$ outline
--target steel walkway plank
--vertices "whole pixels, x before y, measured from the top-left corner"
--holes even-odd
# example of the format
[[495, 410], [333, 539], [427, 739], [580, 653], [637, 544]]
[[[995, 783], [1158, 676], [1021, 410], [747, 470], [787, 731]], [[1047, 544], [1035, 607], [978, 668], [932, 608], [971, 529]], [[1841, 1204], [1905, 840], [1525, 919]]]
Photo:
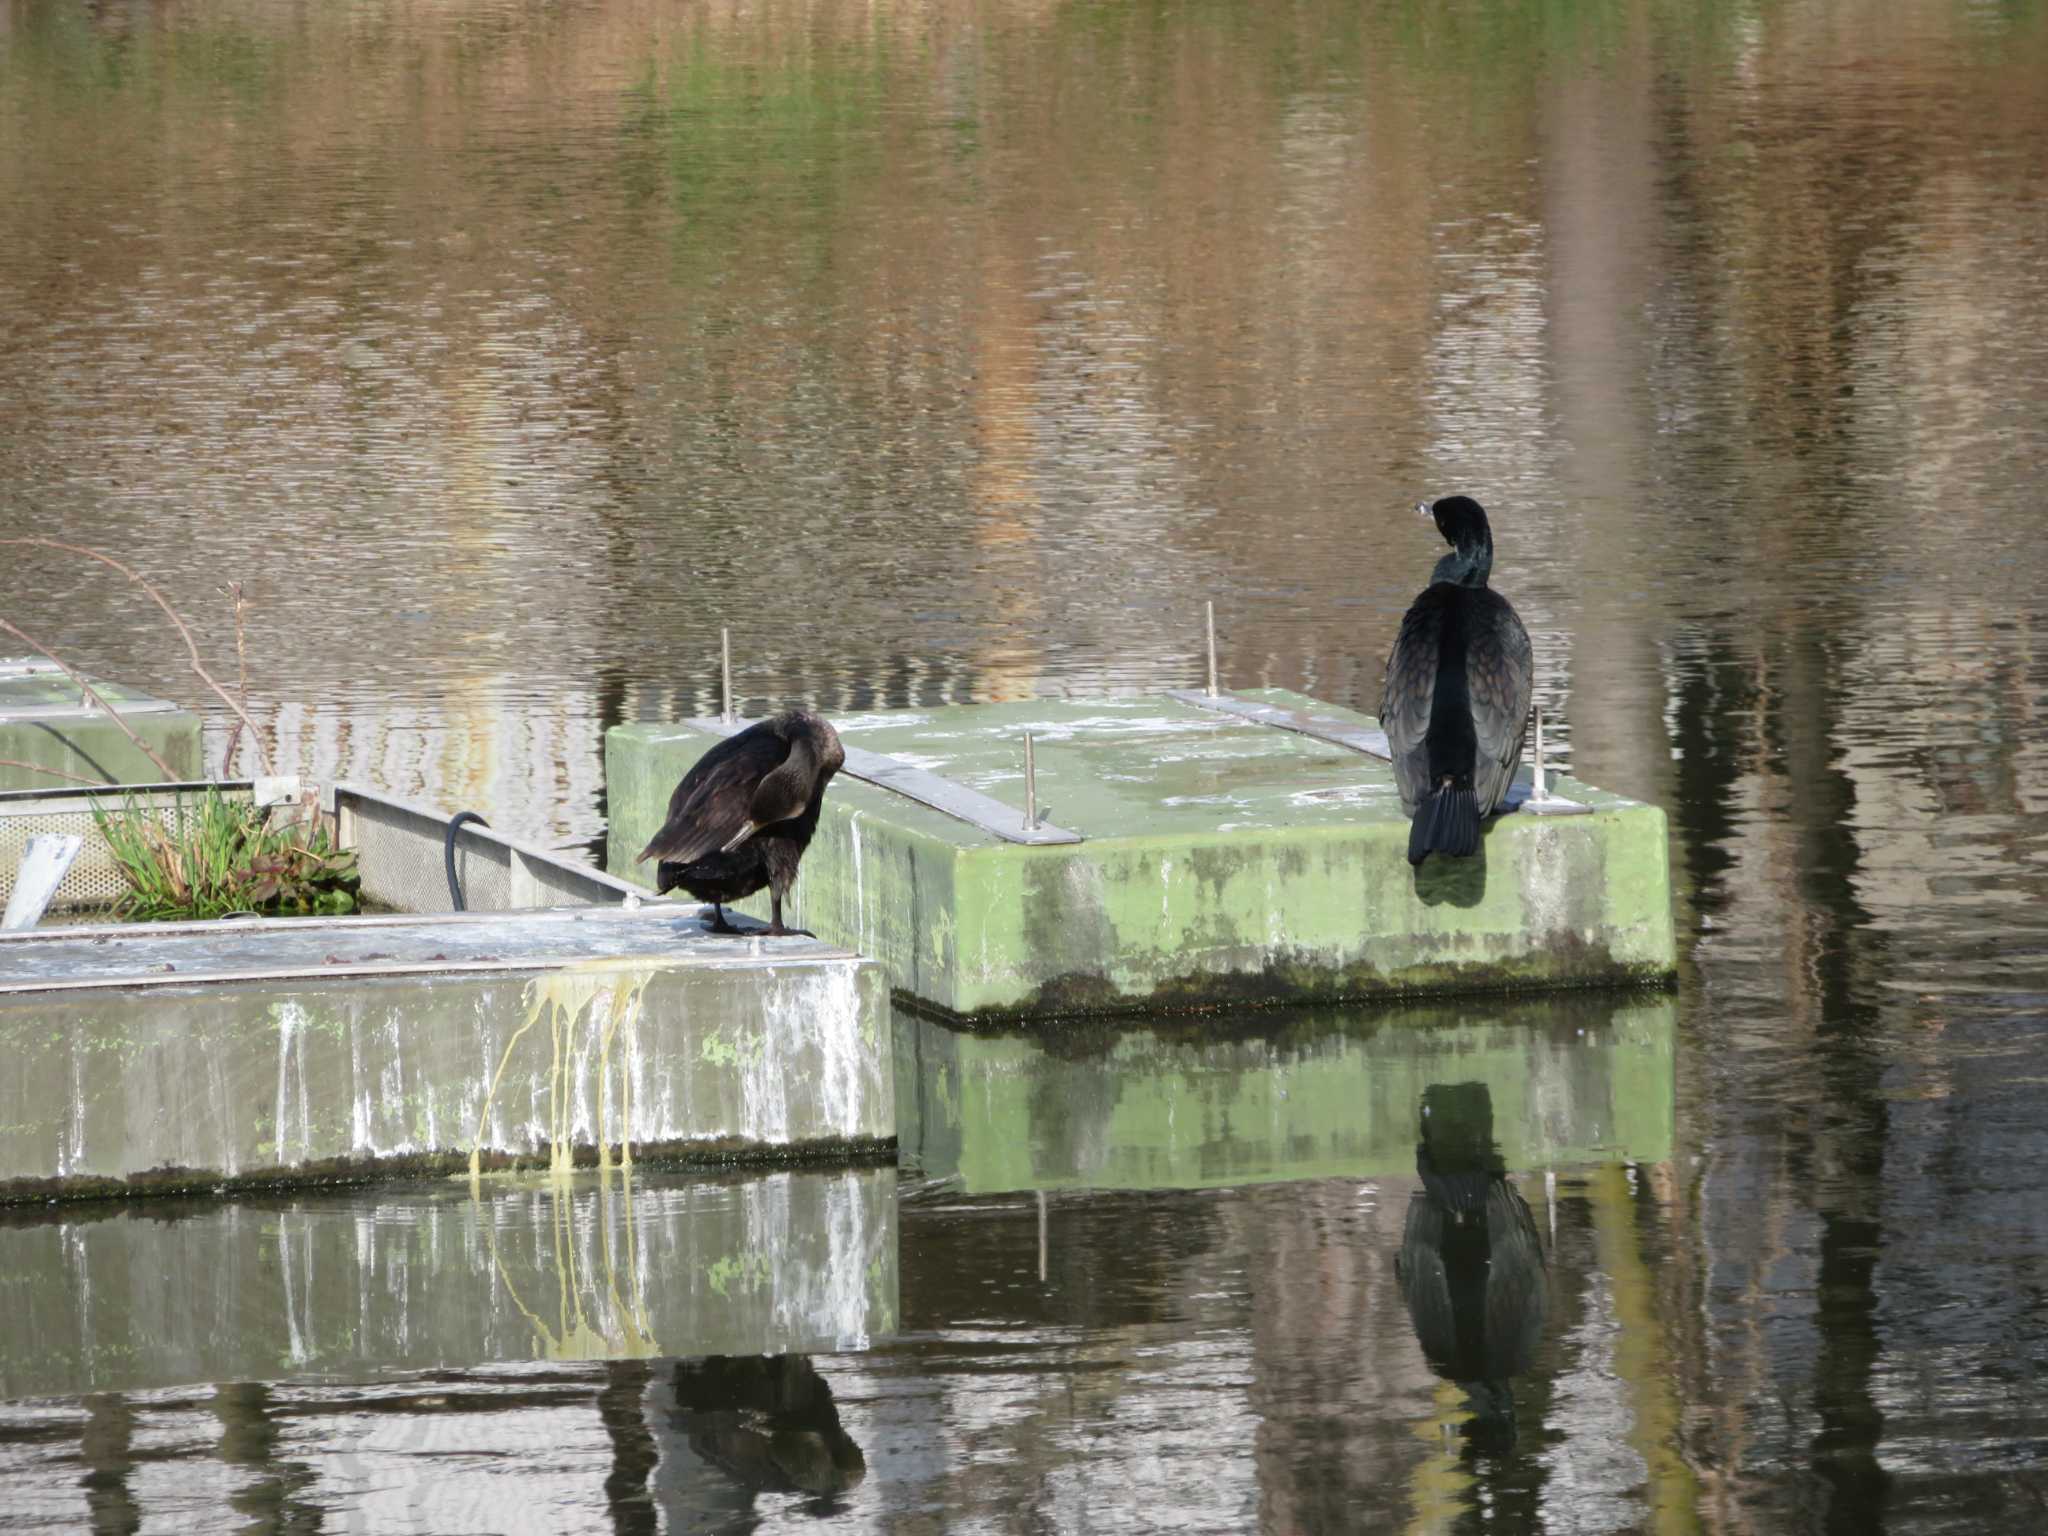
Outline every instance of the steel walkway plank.
[[[845, 744], [844, 773], [955, 818], [1006, 841], [1026, 845], [1060, 845], [1084, 842], [1082, 835], [1041, 820], [1034, 826], [1026, 826], [1024, 811], [953, 780], [888, 756]], [[740, 720], [729, 722], [713, 717], [694, 717], [683, 722], [692, 729], [727, 738], [757, 722]]]

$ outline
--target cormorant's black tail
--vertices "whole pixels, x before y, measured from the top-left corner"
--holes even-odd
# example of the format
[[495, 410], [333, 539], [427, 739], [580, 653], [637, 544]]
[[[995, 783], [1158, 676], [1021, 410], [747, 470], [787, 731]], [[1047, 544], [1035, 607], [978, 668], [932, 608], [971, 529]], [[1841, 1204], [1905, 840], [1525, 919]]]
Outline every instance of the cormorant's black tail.
[[1408, 855], [1411, 865], [1420, 866], [1431, 852], [1466, 858], [1479, 852], [1480, 820], [1475, 793], [1472, 789], [1446, 786], [1436, 790], [1421, 802], [1412, 818]]

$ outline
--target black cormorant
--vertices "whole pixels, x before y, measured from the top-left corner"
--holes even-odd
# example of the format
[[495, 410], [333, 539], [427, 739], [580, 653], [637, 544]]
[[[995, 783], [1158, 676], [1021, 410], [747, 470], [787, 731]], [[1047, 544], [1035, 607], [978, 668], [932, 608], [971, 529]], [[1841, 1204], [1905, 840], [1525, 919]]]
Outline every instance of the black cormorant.
[[1408, 609], [1388, 661], [1380, 718], [1389, 739], [1397, 787], [1412, 821], [1408, 857], [1418, 867], [1431, 852], [1467, 857], [1479, 851], [1480, 821], [1500, 805], [1520, 759], [1533, 685], [1533, 656], [1527, 632], [1507, 600], [1487, 587], [1493, 544], [1484, 509], [1470, 497], [1452, 496], [1417, 508], [1432, 518], [1453, 550], [1437, 563], [1429, 586]]
[[770, 936], [789, 934], [782, 921], [782, 905], [817, 825], [826, 787], [844, 762], [844, 751], [831, 724], [808, 710], [792, 709], [758, 722], [713, 746], [683, 777], [672, 795], [666, 821], [635, 860], [658, 859], [657, 890], [662, 893], [678, 887], [714, 907], [712, 929], [723, 933], [738, 932], [726, 921], [721, 907], [767, 887], [771, 893]]

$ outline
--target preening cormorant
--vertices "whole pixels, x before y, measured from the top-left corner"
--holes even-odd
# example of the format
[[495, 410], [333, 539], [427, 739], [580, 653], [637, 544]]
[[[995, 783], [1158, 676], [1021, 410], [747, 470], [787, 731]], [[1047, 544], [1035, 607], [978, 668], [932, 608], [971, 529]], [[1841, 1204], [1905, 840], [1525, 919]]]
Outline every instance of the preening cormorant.
[[1527, 632], [1507, 600], [1487, 587], [1493, 554], [1489, 525], [1481, 504], [1461, 494], [1418, 506], [1418, 512], [1431, 517], [1453, 550], [1437, 562], [1430, 585], [1408, 609], [1388, 661], [1380, 717], [1391, 747], [1395, 777], [1404, 808], [1412, 817], [1408, 857], [1418, 867], [1431, 852], [1467, 857], [1479, 851], [1481, 820], [1499, 806], [1519, 763], [1533, 688], [1533, 656]]
[[782, 923], [782, 905], [817, 825], [826, 787], [844, 762], [844, 752], [833, 726], [809, 710], [792, 709], [758, 722], [713, 746], [682, 778], [671, 797], [667, 820], [635, 860], [658, 859], [657, 888], [661, 894], [678, 887], [714, 907], [712, 929], [722, 933], [738, 932], [726, 921], [721, 907], [767, 887], [771, 893], [770, 936], [791, 933]]

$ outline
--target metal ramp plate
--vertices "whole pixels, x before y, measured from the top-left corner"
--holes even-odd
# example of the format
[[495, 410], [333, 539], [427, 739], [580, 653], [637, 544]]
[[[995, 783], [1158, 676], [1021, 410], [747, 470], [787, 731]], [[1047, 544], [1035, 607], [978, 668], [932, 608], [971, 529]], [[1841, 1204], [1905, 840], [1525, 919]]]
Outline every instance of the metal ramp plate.
[[[1390, 762], [1393, 754], [1384, 730], [1259, 701], [1225, 691], [1211, 695], [1203, 690], [1166, 690], [1166, 696], [1184, 704], [1292, 732]], [[1569, 815], [1590, 814], [1592, 807], [1551, 793], [1535, 799], [1530, 783], [1519, 776], [1511, 782], [1497, 815], [1516, 811], [1541, 815]]]
[[[960, 783], [886, 755], [846, 745], [843, 773], [956, 818], [1005, 841], [1026, 845], [1076, 844], [1084, 841], [1082, 835], [1041, 820], [1035, 825], [1027, 825], [1023, 811]], [[684, 722], [689, 728], [720, 737], [730, 737], [757, 721], [726, 721], [714, 717], [693, 717]]]

